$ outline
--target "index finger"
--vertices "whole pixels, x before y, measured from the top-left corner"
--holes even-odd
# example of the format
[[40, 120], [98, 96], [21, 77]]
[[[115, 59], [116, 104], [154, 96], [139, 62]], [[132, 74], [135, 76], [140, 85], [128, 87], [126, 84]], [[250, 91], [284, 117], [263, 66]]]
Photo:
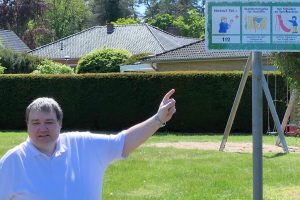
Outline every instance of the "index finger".
[[172, 89], [168, 92], [167, 92], [162, 101], [164, 102], [170, 99], [171, 96], [175, 93], [175, 89]]

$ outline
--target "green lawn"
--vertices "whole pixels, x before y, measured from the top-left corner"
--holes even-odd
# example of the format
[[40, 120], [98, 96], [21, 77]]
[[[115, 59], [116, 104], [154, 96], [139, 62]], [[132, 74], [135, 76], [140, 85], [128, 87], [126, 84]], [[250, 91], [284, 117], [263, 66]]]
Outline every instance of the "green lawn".
[[[131, 154], [127, 160], [117, 162], [110, 166], [106, 173], [104, 180], [103, 200], [117, 200], [122, 199], [137, 200], [146, 199], [169, 200], [178, 199], [182, 200], [217, 199], [252, 199], [252, 153], [227, 153], [215, 151], [193, 150], [187, 150], [171, 148], [159, 148], [142, 146], [138, 150]], [[291, 153], [286, 155], [269, 153], [263, 155], [264, 169], [264, 199], [269, 200], [288, 200], [299, 199], [300, 195], [300, 154]], [[148, 143], [163, 142], [190, 141], [210, 141], [221, 142], [222, 135], [206, 136], [192, 136], [160, 135], [162, 136], [152, 136]], [[4, 133], [0, 132], [0, 157], [9, 149], [27, 138], [26, 133]], [[252, 138], [250, 135], [230, 135], [228, 142], [251, 142]], [[300, 138], [287, 137], [287, 143], [291, 146], [300, 146]], [[277, 138], [273, 136], [264, 136], [264, 143], [269, 144], [274, 144]]]

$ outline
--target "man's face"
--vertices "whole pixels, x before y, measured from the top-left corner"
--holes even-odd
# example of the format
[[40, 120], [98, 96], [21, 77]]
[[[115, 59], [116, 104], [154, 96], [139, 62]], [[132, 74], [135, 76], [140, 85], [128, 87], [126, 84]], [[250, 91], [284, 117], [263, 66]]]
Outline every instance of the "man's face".
[[59, 122], [58, 121], [56, 115], [53, 111], [48, 113], [47, 112], [35, 111], [30, 111], [28, 119], [27, 128], [28, 133], [31, 140], [36, 147], [42, 152], [48, 154], [50, 154], [54, 152], [57, 139], [59, 135], [61, 127], [61, 123]]

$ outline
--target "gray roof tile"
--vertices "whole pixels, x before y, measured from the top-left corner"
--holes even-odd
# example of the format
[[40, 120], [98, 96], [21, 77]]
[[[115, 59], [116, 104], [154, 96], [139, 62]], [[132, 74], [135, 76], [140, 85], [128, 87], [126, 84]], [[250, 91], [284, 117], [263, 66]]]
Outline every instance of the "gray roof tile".
[[16, 52], [26, 52], [30, 51], [30, 48], [16, 35], [13, 31], [7, 30], [1, 30], [0, 28], [0, 40], [3, 44], [5, 48], [8, 48]]
[[148, 52], [155, 54], [160, 53], [200, 40], [193, 38], [178, 37], [162, 31], [156, 28], [146, 24], [136, 24], [134, 25], [115, 25], [113, 33], [109, 34], [108, 35], [106, 26], [96, 26], [61, 39], [52, 43], [42, 46], [31, 51], [32, 54], [46, 57], [54, 59], [61, 58], [68, 56], [71, 58], [79, 58], [88, 53], [96, 49], [105, 47], [112, 48], [121, 48], [126, 49], [133, 54]]
[[[237, 58], [245, 58], [249, 56], [250, 52], [251, 51], [210, 51], [206, 50], [204, 41], [196, 41], [196, 42], [185, 45], [162, 53], [156, 54], [156, 55], [145, 60], [147, 63], [147, 61], [151, 62], [164, 61], [174, 61], [193, 60], [199, 60], [216, 59]], [[264, 56], [268, 55], [270, 54], [263, 53]]]

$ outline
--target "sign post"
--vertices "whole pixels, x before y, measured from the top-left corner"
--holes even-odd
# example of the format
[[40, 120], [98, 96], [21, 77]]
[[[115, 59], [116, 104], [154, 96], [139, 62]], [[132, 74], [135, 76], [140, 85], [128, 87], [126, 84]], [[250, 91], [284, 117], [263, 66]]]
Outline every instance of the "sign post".
[[252, 78], [252, 127], [253, 149], [253, 200], [262, 200], [263, 195], [263, 185], [262, 176], [263, 172], [262, 157], [262, 139], [263, 125], [262, 121], [263, 116], [262, 109], [262, 86], [261, 81], [262, 75], [261, 52], [252, 52], [252, 73], [253, 71]]
[[[290, 0], [286, 2], [279, 0], [249, 0], [245, 1], [229, 0], [208, 0], [206, 4], [206, 46], [209, 51], [235, 51], [239, 50], [246, 51], [252, 51], [252, 123], [253, 145], [253, 200], [259, 200], [263, 199], [263, 184], [262, 139], [263, 126], [262, 103], [262, 80], [263, 74], [261, 61], [262, 51], [275, 52], [300, 52], [300, 31], [297, 24], [300, 24], [300, 4], [299, 0]], [[282, 130], [278, 131], [284, 140]], [[263, 89], [267, 89], [267, 94], [269, 90], [267, 87]]]

